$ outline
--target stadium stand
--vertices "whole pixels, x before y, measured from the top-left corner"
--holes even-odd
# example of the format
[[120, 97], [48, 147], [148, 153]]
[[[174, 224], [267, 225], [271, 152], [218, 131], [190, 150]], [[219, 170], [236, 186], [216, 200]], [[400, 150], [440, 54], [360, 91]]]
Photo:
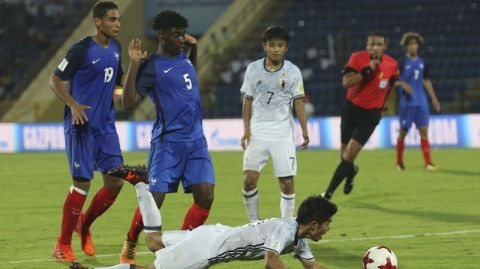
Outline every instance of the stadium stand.
[[0, 2], [0, 55], [2, 59], [0, 63], [0, 100], [3, 104], [18, 97], [31, 79], [48, 60], [52, 53], [58, 49], [64, 39], [79, 22], [88, 11], [93, 1], [67, 0], [50, 1], [44, 0], [37, 1], [29, 0], [11, 0]]
[[[444, 113], [478, 112], [480, 107], [480, 99], [478, 95], [478, 83], [469, 82], [479, 77], [479, 59], [480, 23], [479, 0], [462, 0], [456, 1], [436, 0], [377, 1], [369, 0], [362, 1], [346, 0], [342, 1], [328, 0], [324, 1], [306, 0], [296, 0], [287, 11], [277, 20], [264, 20], [264, 22], [282, 25], [289, 29], [293, 38], [287, 57], [301, 68], [304, 76], [305, 86], [315, 107], [315, 115], [338, 115], [343, 100], [344, 92], [340, 84], [342, 67], [350, 53], [365, 48], [365, 36], [374, 29], [384, 32], [390, 37], [390, 47], [388, 53], [397, 58], [404, 56], [399, 45], [401, 35], [407, 31], [416, 31], [424, 36], [426, 44], [421, 53], [428, 61], [432, 79], [440, 100], [444, 105]], [[263, 27], [257, 27], [258, 31], [251, 34], [249, 39], [244, 42], [242, 46], [251, 49], [238, 52], [237, 57], [222, 68], [221, 78], [216, 88], [216, 105], [205, 112], [207, 117], [241, 117], [239, 90], [246, 66], [251, 60], [264, 56], [259, 41]]]

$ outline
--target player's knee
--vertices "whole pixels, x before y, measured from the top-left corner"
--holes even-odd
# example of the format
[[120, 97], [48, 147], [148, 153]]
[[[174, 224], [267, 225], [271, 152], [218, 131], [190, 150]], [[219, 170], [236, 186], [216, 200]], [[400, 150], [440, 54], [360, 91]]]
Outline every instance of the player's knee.
[[200, 197], [199, 197], [195, 199], [195, 203], [202, 208], [206, 209], [210, 209], [213, 203], [214, 198], [214, 194], [211, 192], [207, 193], [206, 193]]
[[120, 192], [123, 186], [123, 180], [105, 180], [104, 183], [106, 188], [111, 192], [117, 194]]
[[257, 187], [258, 177], [255, 173], [247, 172], [245, 173], [244, 182], [244, 188], [247, 192], [248, 191], [255, 189]]

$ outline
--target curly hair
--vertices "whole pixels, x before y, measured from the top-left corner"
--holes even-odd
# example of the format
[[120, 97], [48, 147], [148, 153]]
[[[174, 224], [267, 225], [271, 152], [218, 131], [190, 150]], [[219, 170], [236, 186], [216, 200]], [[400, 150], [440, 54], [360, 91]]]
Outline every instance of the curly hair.
[[188, 26], [188, 20], [177, 12], [169, 10], [166, 10], [161, 12], [156, 15], [153, 21], [153, 29], [158, 32], [159, 31], [167, 31], [171, 29], [172, 28], [187, 28]]
[[416, 40], [416, 41], [419, 45], [423, 45], [424, 44], [424, 40], [422, 36], [419, 34], [415, 32], [408, 32], [404, 34], [401, 39], [400, 44], [403, 48], [406, 48], [411, 40]]

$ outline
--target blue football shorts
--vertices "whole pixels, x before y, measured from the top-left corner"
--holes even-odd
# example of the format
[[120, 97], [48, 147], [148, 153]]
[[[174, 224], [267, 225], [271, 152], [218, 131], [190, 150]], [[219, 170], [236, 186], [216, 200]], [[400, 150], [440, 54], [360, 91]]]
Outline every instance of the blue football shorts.
[[79, 177], [89, 180], [93, 179], [94, 170], [99, 171], [103, 173], [114, 167], [123, 165], [123, 159], [121, 152], [118, 136], [116, 133], [97, 135], [69, 133], [65, 133], [66, 151], [72, 177]]
[[415, 123], [417, 129], [428, 126], [429, 117], [429, 113], [428, 108], [427, 108], [420, 106], [417, 106], [413, 107], [404, 107], [400, 108], [400, 124], [401, 128], [407, 130], [411, 127], [412, 123]]
[[149, 177], [149, 190], [153, 192], [159, 192], [166, 193], [177, 192], [179, 184], [181, 180], [185, 194], [191, 192], [191, 186], [200, 183], [207, 183], [214, 184], [215, 182], [213, 166], [209, 152], [206, 139], [203, 135], [201, 138], [193, 141], [181, 141], [177, 142], [169, 141], [159, 141], [152, 143], [150, 150], [148, 159]]

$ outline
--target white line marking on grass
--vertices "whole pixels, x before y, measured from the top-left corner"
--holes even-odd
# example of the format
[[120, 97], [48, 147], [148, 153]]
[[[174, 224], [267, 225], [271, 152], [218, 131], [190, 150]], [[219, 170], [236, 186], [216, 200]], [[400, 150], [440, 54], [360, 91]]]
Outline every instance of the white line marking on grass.
[[327, 239], [316, 242], [312, 242], [316, 244], [321, 244], [333, 242], [334, 243], [338, 242], [357, 241], [379, 240], [396, 239], [403, 239], [427, 237], [438, 237], [443, 236], [456, 235], [474, 233], [480, 233], [480, 229], [474, 229], [472, 230], [464, 230], [444, 232], [435, 233], [413, 234], [409, 234], [389, 236], [364, 237], [348, 238], [340, 239], [342, 238], [331, 239]]
[[[366, 237], [346, 238], [340, 238], [328, 239], [322, 240], [318, 242], [311, 242], [317, 244], [334, 243], [338, 242], [359, 241], [377, 240], [398, 239], [403, 239], [427, 237], [436, 237], [445, 236], [466, 234], [475, 233], [480, 233], [480, 229], [473, 229], [471, 230], [463, 230], [444, 232], [434, 233], [414, 234], [410, 234], [387, 236]], [[11, 264], [33, 263], [52, 262], [56, 262], [52, 257], [47, 259], [20, 260], [12, 261], [0, 262], [0, 265]], [[95, 258], [100, 258], [118, 256], [118, 252], [114, 254], [104, 254], [96, 255]], [[152, 252], [138, 252], [137, 255], [152, 255]]]

